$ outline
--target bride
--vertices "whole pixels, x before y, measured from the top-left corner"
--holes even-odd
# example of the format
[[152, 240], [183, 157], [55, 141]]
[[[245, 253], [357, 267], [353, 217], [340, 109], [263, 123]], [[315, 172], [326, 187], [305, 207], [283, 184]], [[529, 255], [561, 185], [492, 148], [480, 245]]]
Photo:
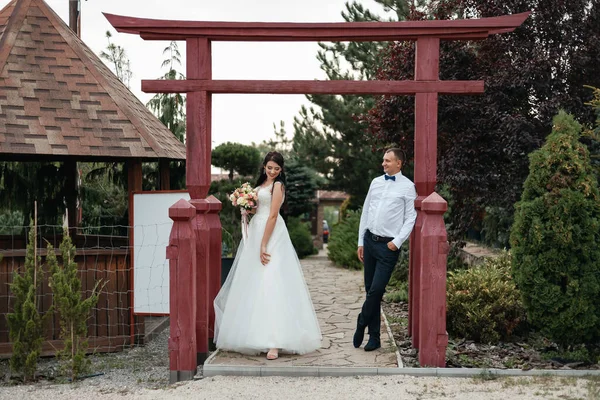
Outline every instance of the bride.
[[279, 352], [302, 354], [317, 350], [321, 345], [321, 334], [318, 322], [299, 262], [288, 233], [285, 223], [279, 213], [285, 194], [284, 158], [279, 152], [269, 152], [264, 159], [262, 171], [257, 183], [258, 197], [258, 207], [249, 224], [247, 237], [241, 241], [230, 273], [214, 301], [215, 315], [215, 343], [218, 348], [248, 354], [267, 353], [267, 360], [278, 359]]

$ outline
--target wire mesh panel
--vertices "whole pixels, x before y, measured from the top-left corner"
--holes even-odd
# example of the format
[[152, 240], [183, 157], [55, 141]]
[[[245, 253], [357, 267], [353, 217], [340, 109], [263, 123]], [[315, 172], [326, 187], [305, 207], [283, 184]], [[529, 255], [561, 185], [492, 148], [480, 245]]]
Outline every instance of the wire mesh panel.
[[[124, 226], [102, 226], [79, 231], [74, 237], [82, 297], [88, 299], [98, 281], [106, 283], [100, 293], [98, 302], [91, 312], [88, 320], [89, 352], [106, 352], [119, 351], [135, 342], [135, 338], [144, 338], [144, 319], [133, 317], [133, 303], [131, 258], [132, 250], [127, 233], [134, 229]], [[25, 268], [26, 245], [30, 227], [10, 227], [11, 234], [0, 236], [0, 358], [9, 357], [12, 351], [6, 318], [6, 314], [13, 312], [14, 297], [10, 288], [14, 273], [23, 273]], [[46, 263], [47, 245], [52, 244], [61, 264], [59, 245], [63, 239], [62, 226], [38, 226], [37, 252], [41, 257], [43, 274], [40, 288], [37, 293], [38, 308], [43, 314], [49, 311], [53, 303], [53, 294], [49, 282], [49, 268]], [[43, 355], [54, 355], [62, 345], [60, 338], [60, 323], [58, 313], [52, 311], [44, 328], [46, 341], [43, 346]], [[156, 252], [164, 258], [165, 246], [156, 242], [155, 245], [161, 248]], [[7, 232], [7, 227], [0, 227], [3, 232]], [[92, 232], [109, 232], [101, 235]]]

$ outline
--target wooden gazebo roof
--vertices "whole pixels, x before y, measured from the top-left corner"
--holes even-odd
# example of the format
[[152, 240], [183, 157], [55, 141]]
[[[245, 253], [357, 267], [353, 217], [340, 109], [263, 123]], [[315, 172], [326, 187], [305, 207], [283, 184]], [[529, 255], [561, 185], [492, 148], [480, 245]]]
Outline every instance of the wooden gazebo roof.
[[156, 118], [76, 35], [43, 0], [14, 0], [0, 11], [0, 159], [50, 159], [73, 158], [84, 160], [111, 160], [127, 158], [158, 159], [185, 159], [185, 146]]

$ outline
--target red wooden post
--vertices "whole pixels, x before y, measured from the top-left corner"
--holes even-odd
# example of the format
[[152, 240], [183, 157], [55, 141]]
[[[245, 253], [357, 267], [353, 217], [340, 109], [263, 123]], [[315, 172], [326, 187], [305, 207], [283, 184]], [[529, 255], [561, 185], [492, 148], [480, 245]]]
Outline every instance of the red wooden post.
[[192, 379], [196, 373], [196, 337], [195, 330], [196, 310], [195, 303], [197, 290], [195, 277], [196, 265], [196, 253], [195, 248], [196, 240], [192, 222], [196, 214], [195, 208], [185, 200], [181, 199], [169, 209], [169, 217], [174, 221], [169, 240], [169, 245], [166, 249], [170, 267], [170, 334], [169, 341], [170, 383]]
[[[438, 93], [417, 93], [415, 100], [415, 136], [414, 150], [415, 156], [414, 179], [418, 196], [415, 205], [417, 212], [417, 218], [410, 242], [410, 258], [409, 281], [410, 292], [409, 317], [409, 332], [412, 336], [412, 343], [415, 348], [419, 348], [420, 292], [421, 288], [420, 281], [422, 261], [421, 256], [421, 231], [423, 223], [423, 216], [421, 210], [421, 202], [434, 191], [437, 178], [436, 174], [437, 164], [437, 131]], [[432, 37], [419, 37], [416, 42], [415, 69], [415, 81], [437, 81], [439, 77], [439, 47], [440, 39]]]
[[[206, 91], [188, 92], [186, 103], [186, 161], [186, 185], [192, 199], [205, 199], [209, 191], [211, 176], [211, 105], [212, 95]], [[211, 79], [211, 42], [205, 38], [188, 38], [186, 42], [187, 46], [187, 58], [186, 65], [187, 79]]]
[[[130, 211], [133, 210], [133, 192], [138, 191], [142, 191], [142, 182], [143, 178], [142, 171], [142, 162], [138, 159], [131, 159], [126, 162], [128, 174], [128, 187], [129, 197], [128, 201], [129, 217], [129, 233], [130, 249], [134, 248], [134, 228], [133, 213]], [[130, 316], [130, 333], [132, 344], [143, 344], [145, 339], [145, 317], [142, 315], [134, 315], [134, 297], [133, 290], [130, 290], [129, 304], [131, 305]], [[129, 272], [131, 285], [133, 285], [134, 279], [134, 266], [133, 254], [131, 254], [130, 259]]]
[[202, 365], [208, 357], [209, 351], [209, 273], [208, 269], [209, 263], [209, 253], [210, 233], [206, 214], [209, 209], [209, 202], [205, 199], [193, 199], [189, 201], [196, 209], [196, 216], [193, 224], [196, 237], [196, 286], [197, 290], [196, 303], [196, 331], [197, 353], [197, 365]]
[[[197, 260], [197, 282], [198, 286], [196, 332], [197, 338], [197, 361], [198, 365], [202, 364], [208, 356], [208, 336], [209, 314], [209, 288], [208, 274], [209, 260], [209, 230], [206, 218], [208, 203], [206, 199], [210, 185], [211, 157], [211, 94], [206, 91], [189, 92], [187, 96], [186, 167], [186, 185], [192, 199], [191, 202], [197, 209], [195, 224], [197, 242], [196, 246]], [[206, 38], [186, 38], [187, 52], [186, 70], [188, 79], [211, 79], [211, 42]]]
[[222, 204], [218, 199], [211, 195], [207, 199], [209, 207], [206, 217], [209, 230], [209, 242], [208, 295], [209, 325], [208, 326], [209, 350], [215, 350], [214, 341], [214, 333], [215, 315], [213, 302], [221, 286], [221, 256], [222, 234], [221, 224], [219, 216], [219, 212], [222, 208]]
[[447, 202], [435, 192], [422, 201], [423, 221], [421, 243], [421, 258], [422, 264], [420, 284], [419, 341], [419, 362], [421, 366], [445, 367], [445, 359], [448, 336], [446, 332], [446, 267], [449, 248], [443, 215], [447, 210]]

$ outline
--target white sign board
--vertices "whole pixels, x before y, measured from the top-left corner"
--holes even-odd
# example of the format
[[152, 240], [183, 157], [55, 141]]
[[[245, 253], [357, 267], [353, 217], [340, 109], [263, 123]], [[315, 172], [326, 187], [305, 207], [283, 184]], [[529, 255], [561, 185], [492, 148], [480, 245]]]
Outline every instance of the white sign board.
[[173, 223], [168, 214], [169, 208], [181, 199], [190, 200], [188, 192], [158, 192], [148, 192], [134, 193], [133, 200], [134, 247], [133, 251], [134, 285], [133, 289], [134, 295], [134, 313], [149, 314], [169, 314], [169, 262], [166, 258], [166, 252]]

